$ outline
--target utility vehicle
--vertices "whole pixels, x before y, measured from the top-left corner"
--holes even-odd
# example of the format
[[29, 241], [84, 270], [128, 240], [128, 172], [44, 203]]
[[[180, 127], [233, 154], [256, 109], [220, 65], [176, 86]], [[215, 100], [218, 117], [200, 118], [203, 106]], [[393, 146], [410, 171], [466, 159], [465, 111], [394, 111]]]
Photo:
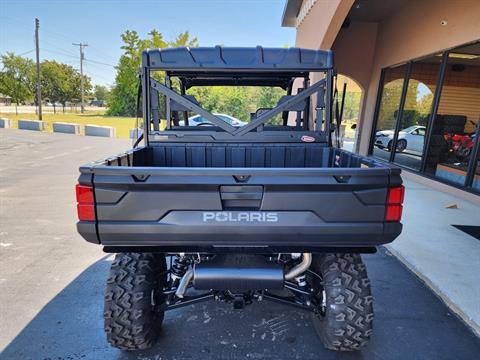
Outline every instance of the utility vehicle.
[[[124, 350], [146, 349], [154, 343], [166, 311], [208, 300], [231, 302], [237, 310], [256, 301], [274, 301], [310, 312], [320, 337], [326, 348], [343, 351], [356, 350], [366, 345], [372, 333], [373, 307], [369, 280], [360, 253], [375, 253], [376, 246], [391, 242], [400, 234], [403, 191], [400, 169], [333, 147], [340, 123], [333, 116], [334, 76], [332, 51], [292, 48], [266, 48], [200, 47], [151, 50], [143, 52], [141, 75], [141, 92], [144, 135], [126, 152], [81, 167], [77, 194], [79, 222], [78, 231], [87, 241], [102, 245], [105, 252], [116, 254], [106, 286], [104, 319], [107, 338], [111, 345]], [[235, 127], [202, 108], [189, 89], [200, 86], [257, 86], [278, 87], [286, 91], [274, 108], [256, 109], [247, 125]], [[209, 121], [209, 126], [190, 126], [188, 120], [193, 113]]]

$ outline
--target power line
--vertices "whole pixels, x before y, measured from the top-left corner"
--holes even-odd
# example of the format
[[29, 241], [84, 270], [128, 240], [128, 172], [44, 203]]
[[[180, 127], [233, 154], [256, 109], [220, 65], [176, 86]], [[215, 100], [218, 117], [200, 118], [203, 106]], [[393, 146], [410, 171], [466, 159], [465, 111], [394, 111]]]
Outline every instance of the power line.
[[43, 39], [42, 41], [42, 45], [44, 43], [54, 48], [58, 51], [60, 51], [71, 56], [73, 56], [77, 57], [77, 55], [72, 52], [68, 51], [54, 43], [47, 41]]
[[23, 56], [33, 52], [37, 50], [36, 49], [32, 49], [23, 53], [18, 54], [17, 56]]
[[[65, 63], [69, 63], [75, 67], [78, 66], [78, 55], [66, 50], [62, 47], [61, 43], [65, 41], [71, 42], [71, 39], [63, 34], [49, 29], [42, 26], [42, 45], [47, 45], [47, 47], [38, 47], [38, 50], [44, 51], [48, 53], [77, 60], [74, 63], [66, 61]], [[85, 65], [88, 64], [97, 69], [102, 70], [106, 67], [115, 69], [116, 66], [107, 62], [88, 58], [87, 60], [84, 55], [82, 64], [82, 58], [80, 61], [80, 74], [84, 69]], [[31, 24], [22, 19], [0, 16], [0, 19], [22, 26], [19, 28], [27, 33], [31, 33], [29, 29]], [[96, 71], [91, 71], [87, 71], [96, 77], [110, 83], [114, 83], [113, 79], [100, 74]], [[98, 47], [89, 45], [95, 54], [102, 58], [108, 59], [109, 57]], [[36, 49], [31, 49], [20, 54], [17, 56], [23, 56], [34, 52]], [[33, 41], [35, 44], [35, 36], [33, 36]], [[83, 75], [81, 75], [82, 81], [83, 79]], [[82, 100], [82, 106], [84, 103]]]
[[110, 58], [110, 55], [103, 51], [105, 50], [101, 48], [96, 46], [96, 45], [94, 46], [90, 44], [89, 45], [89, 49], [90, 47], [93, 51], [93, 52], [98, 54], [102, 56], [99, 57], [103, 57], [107, 59]]
[[[70, 52], [66, 51], [57, 44], [50, 42], [45, 40], [45, 35], [52, 38], [52, 40], [56, 42], [59, 39], [71, 43], [73, 40], [58, 32], [47, 29], [42, 27], [42, 34], [44, 34], [42, 38], [42, 43], [45, 43], [54, 48], [58, 51], [58, 54], [62, 51], [62, 55], [64, 55], [77, 58], [77, 56]], [[26, 32], [31, 33], [27, 26], [30, 28], [31, 24], [22, 19], [9, 17], [0, 16], [0, 20], [5, 20], [10, 22], [22, 25], [21, 29]], [[110, 57], [104, 53], [97, 47], [89, 44], [89, 47], [93, 48], [95, 53], [96, 53], [102, 58], [108, 59]], [[114, 67], [116, 66], [108, 63], [95, 60], [85, 60], [86, 61], [96, 62], [102, 65], [110, 66]], [[41, 49], [55, 54], [55, 51], [47, 49]], [[53, 38], [58, 39], [54, 40]]]
[[62, 51], [54, 50], [42, 47], [41, 50], [54, 54], [65, 56], [72, 58], [78, 59], [78, 56], [71, 55], [68, 53]]
[[103, 72], [107, 71], [106, 70], [104, 66], [95, 65], [97, 64], [93, 63], [86, 61], [85, 64], [89, 66], [87, 67], [92, 67], [101, 71]]
[[89, 62], [97, 64], [111, 67], [115, 68], [115, 65], [110, 64], [102, 62], [95, 60], [89, 59], [85, 59], [86, 62]]
[[[78, 59], [78, 56], [71, 55], [70, 53], [60, 50], [54, 50], [42, 47], [41, 50], [51, 53], [59, 55], [66, 56], [71, 58]], [[116, 68], [116, 66], [111, 64], [106, 63], [91, 59], [88, 59], [84, 58], [83, 61], [91, 63], [106, 66], [114, 68]]]
[[87, 68], [89, 70], [86, 70], [90, 76], [94, 76], [95, 77], [103, 80], [108, 84], [110, 85], [114, 83], [114, 80], [110, 78], [104, 77], [106, 76], [101, 75], [96, 72], [94, 72]]

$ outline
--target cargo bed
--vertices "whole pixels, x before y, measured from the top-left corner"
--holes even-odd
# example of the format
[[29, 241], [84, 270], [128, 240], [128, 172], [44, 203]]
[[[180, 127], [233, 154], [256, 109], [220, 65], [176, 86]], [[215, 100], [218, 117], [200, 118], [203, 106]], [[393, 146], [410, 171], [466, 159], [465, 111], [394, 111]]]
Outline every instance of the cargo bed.
[[132, 150], [114, 157], [81, 167], [79, 183], [94, 188], [95, 202], [95, 221], [79, 221], [78, 228], [81, 235], [89, 241], [113, 247], [136, 246], [158, 247], [165, 251], [185, 251], [246, 250], [256, 252], [300, 251], [336, 247], [369, 247], [393, 241], [401, 232], [402, 223], [385, 221], [387, 189], [401, 185], [400, 170], [364, 157], [315, 143], [251, 143], [170, 143], [166, 142]]

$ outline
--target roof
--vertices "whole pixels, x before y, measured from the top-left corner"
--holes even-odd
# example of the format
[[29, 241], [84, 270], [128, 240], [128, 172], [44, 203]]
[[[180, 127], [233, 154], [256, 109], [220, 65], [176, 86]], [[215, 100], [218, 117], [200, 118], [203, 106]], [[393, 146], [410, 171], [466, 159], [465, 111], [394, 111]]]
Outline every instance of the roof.
[[329, 50], [315, 50], [296, 48], [264, 48], [260, 46], [254, 47], [226, 47], [217, 46], [213, 47], [200, 47], [192, 48], [184, 47], [147, 50], [143, 52], [143, 66], [152, 69], [168, 71], [173, 75], [186, 72], [197, 73], [201, 72], [214, 74], [225, 73], [232, 74], [232, 72], [239, 73], [271, 73], [288, 72], [292, 73], [319, 72], [333, 68], [333, 53]]
[[282, 27], [295, 27], [296, 25], [296, 19], [299, 13], [302, 4], [302, 0], [286, 0], [284, 11], [282, 17], [282, 21], [281, 23]]

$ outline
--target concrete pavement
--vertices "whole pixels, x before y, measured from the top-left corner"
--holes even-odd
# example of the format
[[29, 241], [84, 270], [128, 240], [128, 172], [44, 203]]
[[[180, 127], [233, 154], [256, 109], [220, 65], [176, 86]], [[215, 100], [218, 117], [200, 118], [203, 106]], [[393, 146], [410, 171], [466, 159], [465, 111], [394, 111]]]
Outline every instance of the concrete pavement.
[[[475, 195], [463, 192], [462, 197], [452, 193], [447, 185], [439, 184], [437, 188], [420, 183], [418, 177], [404, 171], [403, 177], [406, 188], [405, 201], [405, 207], [403, 217], [404, 226], [403, 231], [397, 240], [386, 246], [414, 272], [421, 278], [467, 323], [480, 335], [480, 241], [451, 225], [463, 225], [480, 226], [480, 197]], [[454, 204], [454, 208], [447, 207]]]
[[377, 254], [364, 256], [372, 283], [376, 312], [374, 337], [369, 347], [359, 353], [340, 354], [325, 350], [316, 337], [308, 314], [272, 303], [256, 303], [242, 311], [234, 311], [228, 304], [209, 302], [167, 313], [161, 338], [153, 350], [137, 353], [124, 353], [107, 346], [103, 332], [102, 308], [104, 286], [111, 257], [105, 255], [98, 246], [86, 243], [75, 231], [75, 187], [79, 165], [128, 149], [131, 143], [126, 140], [82, 137], [73, 135], [29, 132], [11, 129], [0, 129], [0, 341], [1, 359], [231, 359], [237, 358], [294, 359], [471, 359], [480, 352], [480, 340], [415, 276], [384, 249]]

